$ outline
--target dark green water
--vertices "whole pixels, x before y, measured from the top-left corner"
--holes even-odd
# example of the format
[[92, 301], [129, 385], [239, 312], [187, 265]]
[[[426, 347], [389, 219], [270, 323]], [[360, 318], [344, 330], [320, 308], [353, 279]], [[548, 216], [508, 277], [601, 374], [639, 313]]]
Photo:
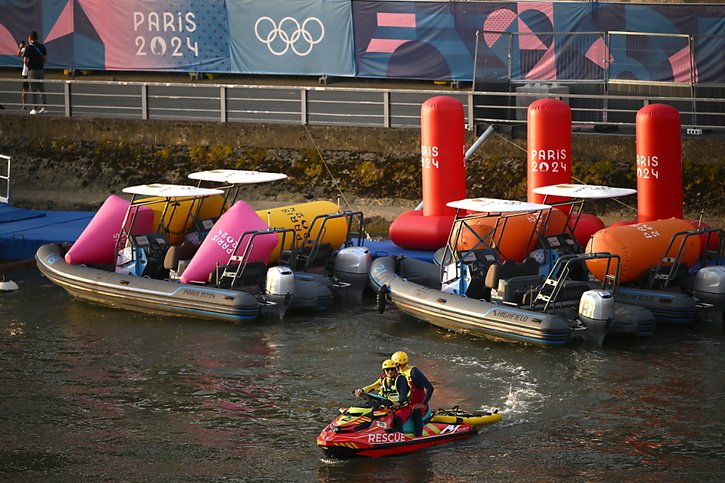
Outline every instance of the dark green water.
[[[379, 316], [371, 299], [359, 304], [339, 304], [331, 314], [239, 325], [189, 319], [153, 317], [89, 305], [73, 299], [32, 271], [12, 275], [21, 287], [18, 292], [0, 294], [0, 481], [417, 481], [446, 482], [495, 480], [654, 481], [715, 481], [725, 477], [725, 330], [721, 324], [701, 324], [684, 330], [662, 329], [651, 339], [592, 347], [544, 349], [467, 338], [401, 316], [393, 308]], [[499, 407], [505, 418], [472, 438], [401, 457], [339, 461], [325, 459], [315, 444], [316, 435], [335, 415], [338, 407], [353, 404], [352, 389], [376, 378], [380, 362], [396, 350], [405, 350], [436, 386], [433, 407]]]

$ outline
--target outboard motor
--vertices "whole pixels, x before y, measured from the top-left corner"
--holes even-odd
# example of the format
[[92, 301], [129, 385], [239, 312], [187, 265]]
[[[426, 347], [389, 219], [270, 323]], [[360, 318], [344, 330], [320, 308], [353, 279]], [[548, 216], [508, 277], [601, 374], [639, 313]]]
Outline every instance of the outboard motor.
[[267, 311], [275, 313], [282, 319], [291, 303], [295, 293], [295, 286], [294, 273], [288, 266], [276, 266], [268, 268], [265, 284], [265, 294], [268, 300], [273, 303], [268, 307], [263, 307], [263, 311]]
[[362, 297], [363, 290], [368, 286], [368, 278], [372, 262], [372, 255], [367, 247], [361, 246], [352, 246], [341, 249], [336, 255], [334, 265], [334, 276], [341, 282], [349, 286], [340, 292], [345, 295], [358, 298]]
[[581, 296], [578, 310], [579, 318], [587, 329], [586, 337], [593, 339], [596, 343], [601, 344], [607, 334], [615, 313], [615, 307], [614, 298], [609, 290], [587, 290]]
[[708, 266], [700, 269], [695, 275], [695, 279], [693, 285], [693, 296], [708, 305], [702, 312], [703, 318], [707, 320], [724, 321], [723, 315], [725, 310], [725, 266]]

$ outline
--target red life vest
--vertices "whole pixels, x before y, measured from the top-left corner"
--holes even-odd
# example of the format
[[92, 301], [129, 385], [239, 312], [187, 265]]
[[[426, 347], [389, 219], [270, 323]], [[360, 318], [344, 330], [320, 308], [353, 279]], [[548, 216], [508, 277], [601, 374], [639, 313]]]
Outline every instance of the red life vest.
[[415, 366], [407, 365], [406, 370], [400, 370], [401, 374], [405, 375], [408, 382], [410, 388], [409, 397], [411, 405], [420, 404], [425, 398], [425, 391], [422, 387], [418, 387], [415, 383], [411, 378], [411, 373]]

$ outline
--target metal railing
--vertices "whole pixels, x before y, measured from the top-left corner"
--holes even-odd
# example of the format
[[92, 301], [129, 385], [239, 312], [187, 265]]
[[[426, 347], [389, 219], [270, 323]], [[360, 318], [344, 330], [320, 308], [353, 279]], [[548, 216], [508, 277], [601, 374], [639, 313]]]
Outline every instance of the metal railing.
[[10, 204], [11, 198], [11, 157], [4, 155], [0, 155], [0, 163], [4, 161], [5, 169], [5, 173], [0, 175], [0, 193], [4, 193], [4, 195], [0, 194], [0, 203]]
[[[562, 90], [560, 84], [524, 84], [517, 88], [508, 83], [499, 90], [433, 89], [405, 89], [311, 86], [284, 86], [192, 83], [128, 82], [73, 79], [63, 80], [45, 79], [45, 87], [50, 115], [78, 118], [103, 118], [295, 124], [312, 125], [338, 125], [372, 127], [420, 128], [420, 105], [432, 96], [447, 95], [459, 100], [465, 105], [466, 121], [469, 130], [483, 123], [520, 124], [526, 119], [527, 106], [535, 99], [546, 97], [560, 98], [571, 106], [573, 125], [611, 128], [635, 125], [637, 111], [648, 104], [661, 103], [672, 105], [680, 111], [683, 128], [698, 130], [725, 130], [725, 101], [720, 90], [701, 90], [705, 95], [698, 95], [699, 87], [692, 91], [685, 85], [681, 92], [669, 88], [659, 91], [654, 87], [611, 86], [595, 82], [567, 85]], [[20, 79], [0, 78], [0, 116], [27, 115], [20, 107]]]

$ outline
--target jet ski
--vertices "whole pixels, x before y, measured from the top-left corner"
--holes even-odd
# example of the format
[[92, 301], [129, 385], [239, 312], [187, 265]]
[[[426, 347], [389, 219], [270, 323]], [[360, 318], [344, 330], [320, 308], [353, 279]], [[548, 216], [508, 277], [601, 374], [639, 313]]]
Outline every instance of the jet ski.
[[415, 436], [412, 417], [405, 422], [402, 433], [392, 429], [393, 412], [390, 408], [393, 402], [386, 398], [374, 394], [364, 393], [367, 403], [364, 407], [355, 407], [341, 408], [336, 418], [324, 428], [317, 438], [317, 444], [327, 456], [335, 458], [344, 458], [356, 456], [378, 457], [402, 454], [472, 436], [477, 433], [480, 426], [493, 423], [502, 419], [502, 415], [497, 410], [472, 413], [463, 412], [457, 407], [450, 409], [429, 410], [423, 419], [424, 423], [422, 436]]

